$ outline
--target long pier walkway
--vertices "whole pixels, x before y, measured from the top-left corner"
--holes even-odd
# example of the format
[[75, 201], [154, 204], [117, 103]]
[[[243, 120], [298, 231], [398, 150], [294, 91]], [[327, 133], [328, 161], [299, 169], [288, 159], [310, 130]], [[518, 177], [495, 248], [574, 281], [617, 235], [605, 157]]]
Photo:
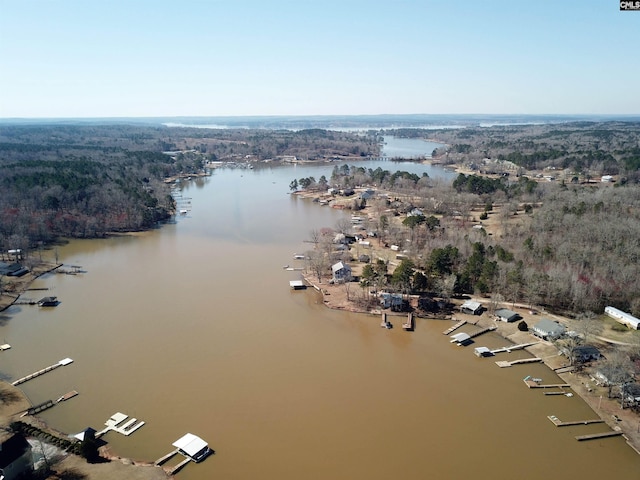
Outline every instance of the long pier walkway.
[[[537, 357], [533, 357], [531, 358], [527, 358], [519, 359], [511, 361], [497, 361], [495, 362], [500, 368], [510, 367], [517, 364], [534, 363], [543, 361], [542, 360], [542, 359]], [[537, 388], [535, 387], [530, 387], [533, 388]]]
[[509, 353], [512, 351], [523, 349], [530, 346], [534, 345], [539, 342], [530, 342], [528, 343], [521, 344], [510, 346], [504, 347], [492, 350], [489, 352], [492, 354], [500, 353], [505, 352]]
[[581, 420], [577, 421], [570, 421], [566, 422], [562, 421], [555, 416], [551, 415], [547, 417], [555, 426], [560, 427], [566, 426], [585, 425], [597, 423], [604, 423], [604, 420], [600, 419]]
[[581, 441], [589, 440], [594, 439], [604, 438], [623, 435], [623, 431], [608, 431], [610, 432], [606, 432], [591, 434], [576, 436], [576, 440]]
[[73, 360], [69, 358], [64, 358], [66, 359], [61, 360], [57, 363], [44, 368], [38, 371], [18, 379], [11, 383], [14, 386], [16, 386], [37, 377], [49, 372], [61, 366], [65, 366], [73, 362]]

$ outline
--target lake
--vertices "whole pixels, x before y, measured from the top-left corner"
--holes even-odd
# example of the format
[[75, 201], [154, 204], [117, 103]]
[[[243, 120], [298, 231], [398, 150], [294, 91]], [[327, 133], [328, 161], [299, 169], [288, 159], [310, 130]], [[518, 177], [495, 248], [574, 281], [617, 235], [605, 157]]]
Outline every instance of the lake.
[[[0, 355], [0, 372], [12, 380], [70, 356], [75, 362], [21, 385], [34, 404], [77, 390], [80, 395], [41, 414], [51, 426], [72, 434], [90, 426], [99, 430], [110, 416], [119, 411], [147, 423], [128, 438], [111, 431], [105, 437], [117, 455], [152, 461], [174, 449], [170, 444], [189, 431], [205, 439], [217, 453], [200, 464], [188, 465], [177, 477], [184, 480], [208, 478], [263, 479], [456, 479], [466, 475], [483, 480], [546, 478], [550, 475], [581, 479], [634, 478], [640, 467], [640, 458], [620, 437], [579, 443], [573, 436], [607, 429], [601, 425], [556, 428], [546, 417], [551, 414], [567, 420], [593, 418], [593, 411], [578, 397], [548, 396], [525, 387], [521, 379], [528, 374], [554, 384], [560, 380], [546, 366], [530, 364], [501, 370], [491, 359], [476, 358], [471, 347], [457, 347], [441, 334], [452, 322], [417, 319], [415, 332], [380, 329], [379, 317], [328, 310], [314, 290], [290, 291], [288, 283], [299, 275], [281, 268], [294, 263], [293, 254], [307, 251], [310, 230], [334, 225], [347, 214], [288, 194], [291, 179], [330, 174], [334, 164], [262, 167], [253, 170], [222, 169], [182, 185], [182, 195], [191, 201], [190, 213], [147, 233], [101, 240], [75, 240], [57, 250], [60, 261], [86, 269], [82, 275], [48, 274], [33, 285], [62, 300], [58, 307], [14, 306], [0, 316], [0, 338], [14, 347]], [[409, 168], [451, 180], [451, 173], [425, 165], [383, 163], [390, 170]], [[503, 346], [506, 341], [492, 333], [482, 336], [482, 345], [492, 348]], [[42, 292], [27, 292], [26, 298], [38, 298]], [[527, 353], [512, 352], [511, 359]]]

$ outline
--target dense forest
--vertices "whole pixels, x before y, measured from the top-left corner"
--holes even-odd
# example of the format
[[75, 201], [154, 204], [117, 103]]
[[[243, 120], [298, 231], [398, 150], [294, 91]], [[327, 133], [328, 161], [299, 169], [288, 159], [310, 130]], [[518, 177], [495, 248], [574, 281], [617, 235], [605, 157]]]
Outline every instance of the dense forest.
[[0, 133], [0, 250], [20, 248], [25, 251], [38, 245], [51, 243], [60, 237], [99, 237], [109, 233], [147, 229], [174, 214], [175, 204], [165, 178], [176, 175], [201, 172], [207, 161], [248, 161], [275, 160], [285, 156], [314, 159], [340, 157], [351, 158], [378, 153], [378, 143], [366, 137], [318, 129], [298, 131], [273, 131], [269, 130], [174, 128], [133, 125], [1, 125]]

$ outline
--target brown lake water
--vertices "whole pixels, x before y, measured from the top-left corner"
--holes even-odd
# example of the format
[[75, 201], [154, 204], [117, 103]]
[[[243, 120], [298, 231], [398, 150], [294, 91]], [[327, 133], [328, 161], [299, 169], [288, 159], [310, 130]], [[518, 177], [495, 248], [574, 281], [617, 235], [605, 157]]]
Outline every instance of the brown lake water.
[[[73, 388], [81, 394], [41, 415], [51, 426], [73, 434], [89, 426], [98, 429], [117, 410], [147, 423], [128, 438], [111, 431], [104, 438], [118, 455], [152, 461], [172, 450], [171, 443], [189, 431], [205, 439], [217, 453], [202, 463], [189, 465], [177, 476], [182, 479], [425, 479], [543, 479], [549, 477], [591, 479], [640, 479], [640, 458], [620, 437], [579, 443], [573, 436], [608, 430], [602, 425], [556, 428], [546, 417], [553, 414], [564, 420], [594, 419], [595, 415], [579, 397], [549, 396], [526, 388], [521, 378], [531, 375], [553, 384], [560, 380], [543, 365], [524, 365], [500, 370], [491, 359], [475, 358], [472, 347], [454, 347], [442, 333], [451, 322], [418, 319], [415, 332], [380, 329], [378, 317], [328, 310], [313, 290], [291, 292], [287, 283], [299, 274], [283, 270], [283, 265], [294, 265], [293, 254], [303, 252], [311, 229], [334, 225], [344, 213], [286, 195], [290, 179], [331, 172], [291, 166], [287, 169], [221, 170], [184, 188], [183, 194], [191, 198], [192, 211], [174, 223], [138, 236], [72, 242], [58, 249], [60, 262], [82, 266], [87, 273], [74, 276], [49, 274], [33, 286], [46, 288], [63, 302], [57, 308], [13, 307], [0, 316], [0, 338], [14, 347], [0, 355], [0, 370], [6, 378], [17, 378], [70, 356], [75, 362], [22, 385], [33, 403], [54, 399]], [[485, 334], [474, 344], [496, 348], [506, 343], [495, 334]], [[515, 352], [497, 358], [519, 358], [527, 353]], [[42, 292], [27, 292], [27, 298], [38, 298]]]

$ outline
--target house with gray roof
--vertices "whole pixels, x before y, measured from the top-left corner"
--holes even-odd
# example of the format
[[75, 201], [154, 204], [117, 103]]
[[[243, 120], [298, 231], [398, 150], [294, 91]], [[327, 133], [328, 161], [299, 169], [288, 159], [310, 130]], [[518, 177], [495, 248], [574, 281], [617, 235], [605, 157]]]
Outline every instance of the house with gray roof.
[[338, 262], [332, 266], [333, 280], [336, 283], [342, 283], [351, 281], [352, 275], [352, 271], [350, 266], [342, 262]]
[[537, 336], [545, 340], [551, 340], [559, 337], [563, 335], [566, 331], [566, 327], [558, 322], [549, 319], [543, 318], [531, 328], [532, 332]]
[[505, 322], [510, 323], [518, 320], [522, 318], [519, 314], [508, 309], [497, 309], [494, 313], [496, 319]]
[[483, 310], [482, 304], [479, 302], [471, 300], [467, 300], [462, 304], [460, 308], [461, 312], [473, 315], [481, 315]]

